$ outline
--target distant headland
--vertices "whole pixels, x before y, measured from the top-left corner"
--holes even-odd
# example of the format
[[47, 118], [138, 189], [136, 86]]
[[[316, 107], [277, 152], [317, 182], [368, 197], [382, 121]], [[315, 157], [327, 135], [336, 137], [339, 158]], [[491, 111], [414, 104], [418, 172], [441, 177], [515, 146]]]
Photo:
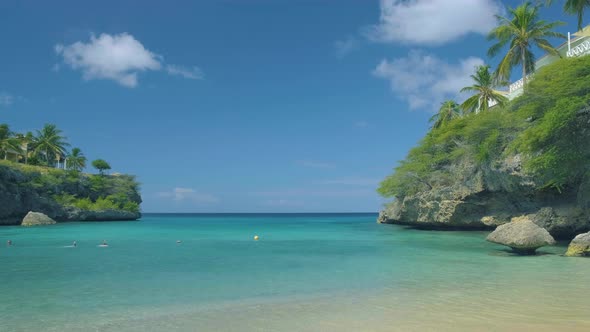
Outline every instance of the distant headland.
[[141, 217], [140, 208], [141, 200], [139, 185], [134, 176], [119, 174], [106, 174], [112, 168], [106, 160], [96, 159], [91, 163], [99, 174], [88, 174], [83, 172], [88, 162], [80, 148], [67, 149], [70, 145], [56, 125], [48, 124], [34, 134], [30, 132], [25, 134], [12, 132], [7, 124], [0, 124], [0, 177], [0, 225], [19, 225], [30, 211], [42, 213], [57, 221], [96, 221], [119, 220], [135, 220]]

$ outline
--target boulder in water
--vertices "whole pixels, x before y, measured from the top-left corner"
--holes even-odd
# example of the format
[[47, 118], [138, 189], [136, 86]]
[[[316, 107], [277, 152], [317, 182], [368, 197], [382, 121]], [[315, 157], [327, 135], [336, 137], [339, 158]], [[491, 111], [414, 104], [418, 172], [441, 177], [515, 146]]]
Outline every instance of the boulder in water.
[[493, 232], [489, 234], [486, 240], [490, 242], [501, 244], [512, 248], [516, 253], [526, 255], [534, 254], [536, 249], [546, 245], [551, 245], [555, 243], [555, 241], [548, 231], [532, 222], [528, 217], [516, 217], [518, 218], [513, 218], [511, 222], [498, 226]]
[[565, 255], [568, 256], [590, 256], [590, 232], [577, 235], [571, 242], [568, 247], [568, 249]]
[[23, 226], [28, 226], [47, 225], [56, 224], [56, 221], [52, 219], [43, 213], [35, 212], [30, 211], [24, 218], [21, 224]]

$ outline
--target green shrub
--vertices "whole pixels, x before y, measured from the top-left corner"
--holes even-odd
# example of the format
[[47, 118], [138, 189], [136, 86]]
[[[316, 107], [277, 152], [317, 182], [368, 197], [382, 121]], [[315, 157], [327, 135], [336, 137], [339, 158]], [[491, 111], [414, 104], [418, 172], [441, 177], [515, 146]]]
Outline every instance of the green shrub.
[[534, 176], [544, 184], [541, 189], [550, 187], [560, 190], [565, 187], [575, 185], [590, 169], [590, 130], [587, 122], [580, 119], [583, 109], [590, 113], [590, 56], [571, 59], [564, 59], [542, 68], [536, 73], [535, 77], [527, 86], [524, 94], [511, 102], [503, 109], [496, 107], [489, 111], [457, 118], [437, 128], [432, 129], [394, 170], [381, 184], [377, 191], [384, 196], [402, 198], [431, 188], [445, 186], [461, 181], [453, 172], [453, 167], [466, 163], [484, 169], [493, 168], [497, 162], [510, 155], [522, 154], [524, 171]]

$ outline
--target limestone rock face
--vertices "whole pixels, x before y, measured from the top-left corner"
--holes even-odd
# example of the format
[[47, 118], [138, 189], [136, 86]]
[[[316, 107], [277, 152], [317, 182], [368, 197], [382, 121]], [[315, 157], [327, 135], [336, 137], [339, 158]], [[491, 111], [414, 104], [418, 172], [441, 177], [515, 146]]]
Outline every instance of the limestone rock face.
[[[92, 197], [90, 176], [81, 175], [78, 181], [62, 181], [48, 188], [38, 188], [30, 184], [40, 177], [44, 175], [43, 171], [37, 171], [25, 172], [8, 164], [0, 165], [0, 226], [7, 225], [20, 225], [28, 211], [35, 211], [40, 212], [57, 221], [83, 221], [122, 220], [135, 220], [140, 218], [142, 214], [135, 212], [113, 210], [97, 211], [83, 210], [60, 204], [47, 192], [62, 193], [68, 193], [78, 197]], [[131, 201], [140, 204], [142, 200], [138, 189], [132, 189], [125, 193]], [[127, 177], [111, 175], [108, 179], [116, 185], [116, 179]]]
[[50, 218], [46, 215], [42, 213], [34, 212], [30, 211], [24, 218], [22, 221], [21, 225], [24, 226], [31, 226], [46, 225], [57, 224], [55, 223], [57, 222]]
[[572, 240], [568, 247], [568, 249], [565, 255], [568, 256], [590, 256], [590, 232], [587, 233], [579, 234]]
[[498, 226], [495, 231], [489, 234], [486, 240], [490, 242], [501, 244], [510, 247], [516, 252], [520, 254], [534, 254], [536, 249], [546, 245], [551, 245], [555, 243], [555, 241], [548, 231], [532, 222], [528, 217], [524, 216], [515, 218], [509, 223]]
[[449, 171], [453, 176], [453, 181], [448, 186], [429, 188], [425, 186], [420, 192], [403, 197], [398, 197], [383, 210], [379, 222], [408, 225], [420, 228], [481, 229], [493, 229], [498, 226], [509, 222], [515, 217], [526, 215], [536, 224], [545, 229], [554, 237], [560, 239], [571, 239], [576, 235], [590, 230], [590, 175], [572, 192], [554, 193], [538, 190], [539, 186], [533, 179], [522, 171], [521, 158], [516, 155], [489, 165], [479, 166], [474, 163], [466, 161], [449, 166]]
[[379, 215], [377, 221], [379, 223], [386, 223], [389, 218], [386, 211], [384, 210], [383, 210], [379, 212]]

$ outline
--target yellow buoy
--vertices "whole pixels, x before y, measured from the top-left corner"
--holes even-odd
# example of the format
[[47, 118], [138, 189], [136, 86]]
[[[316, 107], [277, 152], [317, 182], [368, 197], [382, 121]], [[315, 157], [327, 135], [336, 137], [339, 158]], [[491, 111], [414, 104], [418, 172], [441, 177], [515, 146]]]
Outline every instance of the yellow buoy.
[[257, 235], [255, 235], [254, 238], [255, 241], [258, 241], [259, 240], [259, 236]]

